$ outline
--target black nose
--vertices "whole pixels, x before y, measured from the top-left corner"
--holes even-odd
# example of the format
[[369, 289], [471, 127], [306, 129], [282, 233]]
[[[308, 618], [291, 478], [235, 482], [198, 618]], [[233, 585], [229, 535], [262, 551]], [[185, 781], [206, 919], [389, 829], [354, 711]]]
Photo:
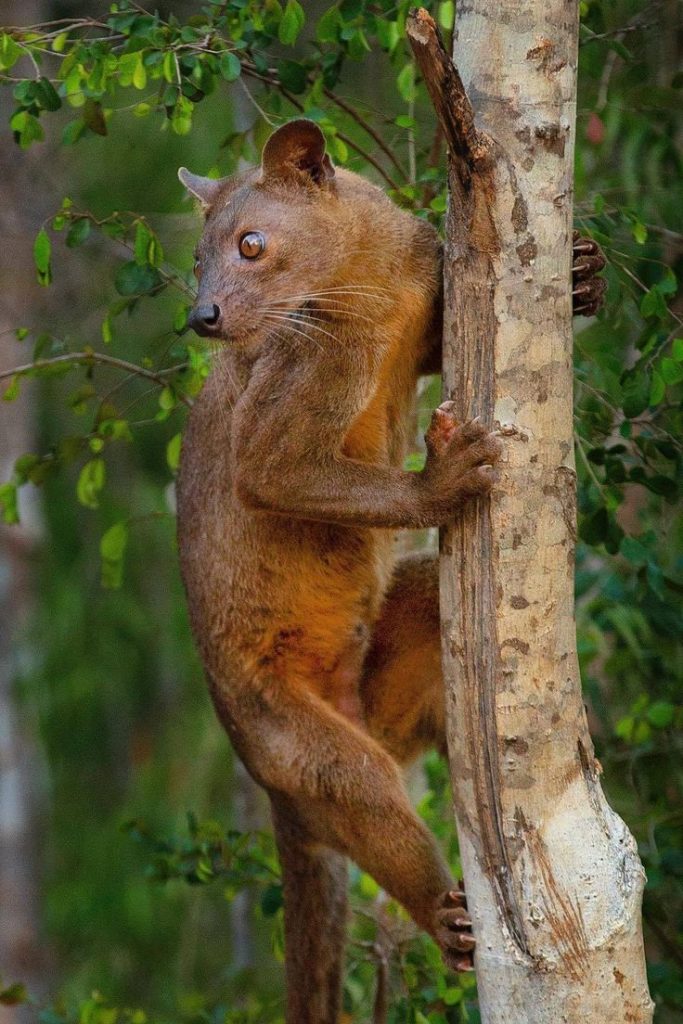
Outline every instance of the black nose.
[[221, 318], [221, 311], [219, 306], [214, 303], [198, 305], [192, 309], [188, 317], [187, 326], [193, 330], [199, 335], [204, 336], [211, 336], [216, 334], [219, 330]]

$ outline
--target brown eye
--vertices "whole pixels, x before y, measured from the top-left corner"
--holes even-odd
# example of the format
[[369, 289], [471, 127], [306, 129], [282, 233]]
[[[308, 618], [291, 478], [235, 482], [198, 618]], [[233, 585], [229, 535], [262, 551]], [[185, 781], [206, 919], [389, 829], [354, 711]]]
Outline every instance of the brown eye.
[[194, 276], [199, 279], [201, 267], [201, 261], [197, 258], [194, 263], [193, 270]]
[[251, 231], [242, 235], [239, 242], [239, 250], [241, 255], [247, 259], [254, 259], [261, 255], [265, 248], [265, 238], [261, 232]]

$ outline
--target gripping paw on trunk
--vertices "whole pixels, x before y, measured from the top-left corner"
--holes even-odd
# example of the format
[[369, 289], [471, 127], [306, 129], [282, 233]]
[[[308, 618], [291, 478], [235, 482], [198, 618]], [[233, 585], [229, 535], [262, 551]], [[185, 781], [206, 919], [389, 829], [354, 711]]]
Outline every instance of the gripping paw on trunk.
[[590, 317], [595, 315], [603, 305], [607, 284], [604, 278], [595, 276], [606, 266], [606, 260], [597, 242], [574, 231], [573, 238], [572, 293], [574, 315]]

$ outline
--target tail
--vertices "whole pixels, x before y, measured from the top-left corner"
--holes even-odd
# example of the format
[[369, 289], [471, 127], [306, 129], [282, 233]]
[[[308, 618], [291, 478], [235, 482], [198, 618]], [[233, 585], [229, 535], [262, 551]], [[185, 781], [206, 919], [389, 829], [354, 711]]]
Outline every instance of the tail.
[[287, 999], [286, 1024], [338, 1024], [340, 1015], [347, 913], [347, 870], [345, 857], [328, 848], [311, 842], [289, 805], [285, 806], [278, 799], [272, 799], [273, 820], [283, 876]]

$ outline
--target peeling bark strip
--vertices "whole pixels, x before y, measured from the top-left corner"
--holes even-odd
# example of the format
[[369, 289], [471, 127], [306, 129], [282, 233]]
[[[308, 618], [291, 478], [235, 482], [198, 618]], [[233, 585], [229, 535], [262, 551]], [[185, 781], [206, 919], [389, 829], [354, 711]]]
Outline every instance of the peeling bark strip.
[[[444, 397], [455, 401], [460, 421], [478, 416], [491, 423], [494, 411], [494, 360], [495, 316], [493, 304], [495, 278], [492, 259], [500, 246], [489, 213], [489, 197], [493, 190], [489, 141], [479, 135], [474, 126], [474, 114], [459, 74], [445, 50], [432, 17], [422, 9], [408, 19], [408, 37], [441, 124], [449, 150], [449, 192], [451, 196], [447, 220], [445, 265], [454, 270], [445, 277], [445, 309], [449, 329], [444, 331]], [[473, 721], [467, 732], [468, 762], [476, 766], [472, 778], [477, 821], [482, 832], [482, 852], [487, 874], [498, 889], [498, 904], [505, 925], [522, 953], [528, 952], [523, 922], [512, 889], [512, 877], [501, 817], [497, 723], [495, 708], [496, 651], [485, 631], [495, 627], [495, 602], [493, 594], [491, 521], [477, 504], [469, 508], [454, 527], [456, 543], [446, 530], [441, 533], [441, 551], [451, 561], [457, 548], [460, 553], [459, 571], [451, 579], [458, 591], [445, 607], [453, 607], [459, 615], [458, 628], [445, 621], [444, 641], [447, 645], [451, 635], [450, 657], [459, 664], [462, 701]], [[466, 808], [457, 807], [459, 820]], [[476, 308], [478, 317], [469, 315]]]
[[444, 389], [464, 420], [476, 415], [499, 424], [507, 442], [501, 477], [490, 502], [481, 502], [441, 536], [443, 662], [447, 690], [449, 750], [465, 882], [477, 940], [476, 964], [483, 1024], [603, 1024], [607, 1021], [647, 1024], [653, 1015], [645, 978], [640, 916], [643, 874], [632, 837], [604, 800], [582, 705], [573, 616], [575, 481], [573, 454], [570, 270], [572, 175], [578, 5], [562, 0], [471, 0], [457, 6], [454, 47], [459, 73], [443, 48], [431, 16], [421, 9], [408, 18], [408, 36], [449, 145], [449, 197], [445, 252]]

